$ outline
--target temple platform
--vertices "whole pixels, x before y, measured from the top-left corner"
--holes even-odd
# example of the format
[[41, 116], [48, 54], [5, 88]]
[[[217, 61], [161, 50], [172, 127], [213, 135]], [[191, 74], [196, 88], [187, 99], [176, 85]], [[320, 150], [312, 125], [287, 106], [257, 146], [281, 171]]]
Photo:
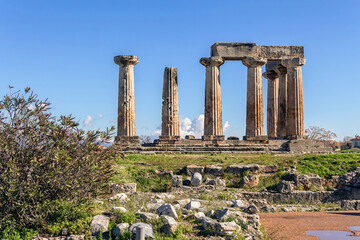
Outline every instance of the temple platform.
[[127, 146], [117, 142], [113, 146], [119, 151], [129, 153], [156, 153], [182, 153], [186, 154], [193, 153], [254, 153], [281, 154], [297, 154], [314, 153], [318, 154], [323, 153], [330, 153], [334, 151], [323, 142], [311, 140], [267, 140], [266, 142], [262, 141], [256, 142], [257, 141], [234, 140], [212, 141], [205, 141], [201, 139], [181, 139], [174, 144], [152, 143], [144, 144], [140, 146]]

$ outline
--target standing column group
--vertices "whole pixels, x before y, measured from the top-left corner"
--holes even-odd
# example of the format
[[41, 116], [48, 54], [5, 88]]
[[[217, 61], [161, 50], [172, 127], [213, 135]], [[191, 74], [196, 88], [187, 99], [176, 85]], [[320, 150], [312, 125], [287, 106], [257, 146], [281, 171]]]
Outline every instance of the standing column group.
[[200, 63], [206, 67], [205, 93], [205, 94], [204, 133], [203, 140], [208, 141], [223, 141], [224, 139], [222, 125], [221, 95], [220, 75], [220, 71], [219, 67], [225, 62], [221, 57], [210, 57], [208, 58], [201, 58]]

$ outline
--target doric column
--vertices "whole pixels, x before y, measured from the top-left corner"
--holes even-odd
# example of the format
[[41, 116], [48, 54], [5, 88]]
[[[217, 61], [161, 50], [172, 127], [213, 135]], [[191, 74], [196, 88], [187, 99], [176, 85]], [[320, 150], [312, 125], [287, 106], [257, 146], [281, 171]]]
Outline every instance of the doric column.
[[114, 57], [114, 62], [119, 65], [119, 84], [118, 107], [118, 125], [117, 136], [115, 140], [121, 143], [135, 144], [139, 144], [139, 139], [135, 134], [135, 108], [134, 85], [134, 67], [139, 61], [137, 56], [129, 55], [120, 55]]
[[174, 143], [180, 139], [179, 126], [179, 121], [178, 98], [178, 92], [177, 71], [177, 67], [166, 67], [164, 71], [163, 84], [163, 91], [162, 100], [163, 98], [162, 107], [162, 130], [160, 138], [160, 142], [167, 143]]
[[210, 57], [208, 58], [201, 58], [200, 63], [206, 67], [206, 72], [205, 95], [205, 112], [204, 129], [204, 133], [203, 140], [216, 140], [223, 141], [224, 139], [222, 127], [222, 121], [221, 98], [220, 71], [219, 67], [225, 62], [221, 57]]
[[278, 112], [278, 98], [279, 88], [278, 90], [279, 84], [279, 75], [273, 70], [271, 70], [266, 72], [262, 75], [268, 80], [267, 102], [267, 134], [268, 138], [272, 138], [273, 139], [277, 137]]
[[287, 68], [280, 64], [279, 64], [276, 70], [279, 75], [279, 97], [278, 118], [277, 137], [281, 139], [285, 138], [287, 135], [286, 130], [287, 132]]
[[281, 64], [287, 67], [287, 99], [288, 97], [287, 106], [287, 137], [291, 139], [297, 139], [305, 137], [304, 120], [303, 97], [302, 70], [300, 66], [303, 66], [306, 62], [304, 58], [294, 58], [292, 59], [282, 60]]
[[264, 127], [263, 104], [263, 96], [262, 75], [262, 71], [261, 67], [266, 63], [266, 59], [260, 58], [255, 58], [249, 57], [242, 60], [243, 64], [248, 67], [247, 74], [247, 104], [246, 127], [246, 136], [243, 138], [246, 140], [266, 140], [266, 136], [264, 136]]

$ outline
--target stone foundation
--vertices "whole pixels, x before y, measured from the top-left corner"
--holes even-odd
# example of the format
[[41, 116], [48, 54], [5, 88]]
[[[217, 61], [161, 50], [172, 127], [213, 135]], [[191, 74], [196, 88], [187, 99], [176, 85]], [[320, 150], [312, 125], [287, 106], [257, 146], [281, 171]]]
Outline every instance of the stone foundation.
[[329, 153], [333, 149], [325, 147], [324, 143], [319, 143], [315, 141], [310, 141], [306, 143], [306, 141], [300, 143], [287, 140], [266, 140], [261, 141], [227, 140], [220, 141], [216, 140], [209, 141], [205, 141], [201, 139], [165, 139], [160, 139], [155, 143], [145, 144], [141, 146], [137, 144], [118, 144], [122, 142], [116, 141], [114, 146], [119, 148], [119, 151], [143, 153], [175, 153], [210, 153], [214, 152], [221, 153], [270, 153], [283, 154], [292, 153], [296, 154], [305, 153]]

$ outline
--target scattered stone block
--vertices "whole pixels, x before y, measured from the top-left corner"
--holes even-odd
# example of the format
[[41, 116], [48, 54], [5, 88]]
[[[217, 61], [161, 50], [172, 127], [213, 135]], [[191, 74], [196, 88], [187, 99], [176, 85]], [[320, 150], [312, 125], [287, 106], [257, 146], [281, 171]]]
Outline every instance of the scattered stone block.
[[210, 185], [214, 186], [225, 187], [226, 185], [226, 184], [225, 180], [218, 177], [215, 179], [213, 179], [207, 178], [205, 182], [205, 185]]
[[169, 216], [164, 215], [160, 217], [162, 218], [163, 224], [164, 224], [162, 228], [163, 232], [167, 235], [171, 235], [175, 233], [177, 229], [178, 225], [174, 218]]
[[232, 205], [232, 207], [238, 207], [242, 208], [246, 206], [246, 205], [243, 200], [237, 199], [239, 200], [235, 200]]
[[121, 184], [111, 183], [110, 186], [111, 192], [114, 193], [125, 192], [132, 193], [136, 192], [137, 183], [127, 183]]
[[116, 238], [120, 238], [127, 230], [128, 232], [129, 224], [127, 223], [120, 223], [119, 225], [118, 223], [113, 231], [113, 236]]
[[202, 166], [193, 165], [190, 165], [186, 166], [186, 172], [187, 176], [192, 176], [196, 173], [200, 173], [202, 176], [204, 173], [204, 167]]
[[162, 205], [156, 210], [157, 212], [160, 216], [165, 215], [172, 217], [175, 219], [178, 219], [178, 216], [175, 209], [172, 205], [168, 204], [164, 204]]
[[249, 176], [244, 176], [241, 182], [240, 183], [240, 187], [257, 187], [259, 185], [259, 181], [260, 179], [258, 175], [253, 175]]
[[115, 211], [124, 213], [127, 212], [126, 208], [122, 207], [112, 207], [112, 211], [115, 212]]
[[214, 214], [214, 215], [218, 220], [223, 221], [227, 219], [230, 215], [230, 210], [228, 209], [222, 209], [224, 210], [219, 209], [215, 211]]
[[260, 168], [260, 173], [276, 173], [278, 170], [278, 166], [276, 165], [261, 165], [259, 166]]
[[188, 198], [187, 199], [183, 199], [175, 201], [175, 203], [176, 203], [183, 207], [184, 206], [190, 202], [192, 201]]
[[236, 174], [240, 174], [241, 176], [244, 172], [248, 171], [253, 174], [255, 174], [259, 173], [260, 169], [259, 165], [255, 164], [249, 164], [245, 165], [231, 165], [227, 167], [226, 171], [229, 173]]
[[212, 165], [210, 166], [206, 166], [204, 171], [205, 173], [206, 174], [218, 177], [221, 176], [223, 176], [224, 172], [224, 171], [223, 167], [219, 166]]
[[281, 180], [280, 181], [277, 187], [278, 192], [285, 194], [287, 194], [293, 192], [294, 188], [293, 183], [289, 181]]
[[250, 205], [246, 208], [246, 210], [245, 211], [250, 214], [257, 214], [258, 212], [258, 207], [257, 209], [256, 205], [252, 205], [254, 204]]
[[224, 236], [230, 236], [232, 235], [234, 231], [235, 231], [240, 227], [233, 221], [231, 222], [219, 222], [215, 224], [215, 232], [217, 235]]
[[191, 181], [191, 185], [195, 187], [197, 187], [201, 185], [202, 181], [202, 175], [200, 173], [196, 172], [192, 175]]
[[99, 232], [103, 232], [103, 233], [108, 231], [108, 226], [110, 219], [110, 217], [102, 214], [100, 215], [98, 215], [94, 216], [90, 224], [90, 231], [93, 236], [98, 235], [101, 233]]
[[198, 210], [200, 208], [201, 204], [200, 202], [196, 201], [192, 201], [188, 203], [185, 207], [185, 209], [190, 210]]
[[147, 212], [139, 212], [138, 214], [141, 219], [146, 222], [148, 222], [155, 219], [157, 219], [160, 217], [156, 214]]
[[205, 229], [209, 228], [213, 230], [215, 229], [215, 225], [217, 222], [216, 220], [209, 217], [201, 217], [197, 219], [197, 222], [202, 224], [202, 228]]
[[128, 200], [128, 198], [126, 194], [124, 193], [117, 193], [119, 194], [115, 194], [114, 199], [115, 200], [124, 201]]
[[153, 233], [153, 229], [151, 225], [145, 223], [139, 222], [140, 223], [135, 223], [130, 226], [129, 231], [131, 232], [134, 239], [136, 238], [136, 228], [139, 227], [143, 227], [145, 231], [145, 238], [154, 238]]
[[183, 183], [182, 176], [180, 175], [173, 175], [172, 178], [172, 187], [178, 188], [179, 186], [180, 188], [183, 187]]
[[167, 200], [171, 200], [175, 199], [175, 196], [171, 194], [165, 193], [158, 193], [160, 194], [156, 194], [156, 196], [158, 199]]
[[197, 219], [201, 217], [205, 217], [205, 214], [202, 212], [196, 212], [195, 214], [194, 212], [194, 217]]

